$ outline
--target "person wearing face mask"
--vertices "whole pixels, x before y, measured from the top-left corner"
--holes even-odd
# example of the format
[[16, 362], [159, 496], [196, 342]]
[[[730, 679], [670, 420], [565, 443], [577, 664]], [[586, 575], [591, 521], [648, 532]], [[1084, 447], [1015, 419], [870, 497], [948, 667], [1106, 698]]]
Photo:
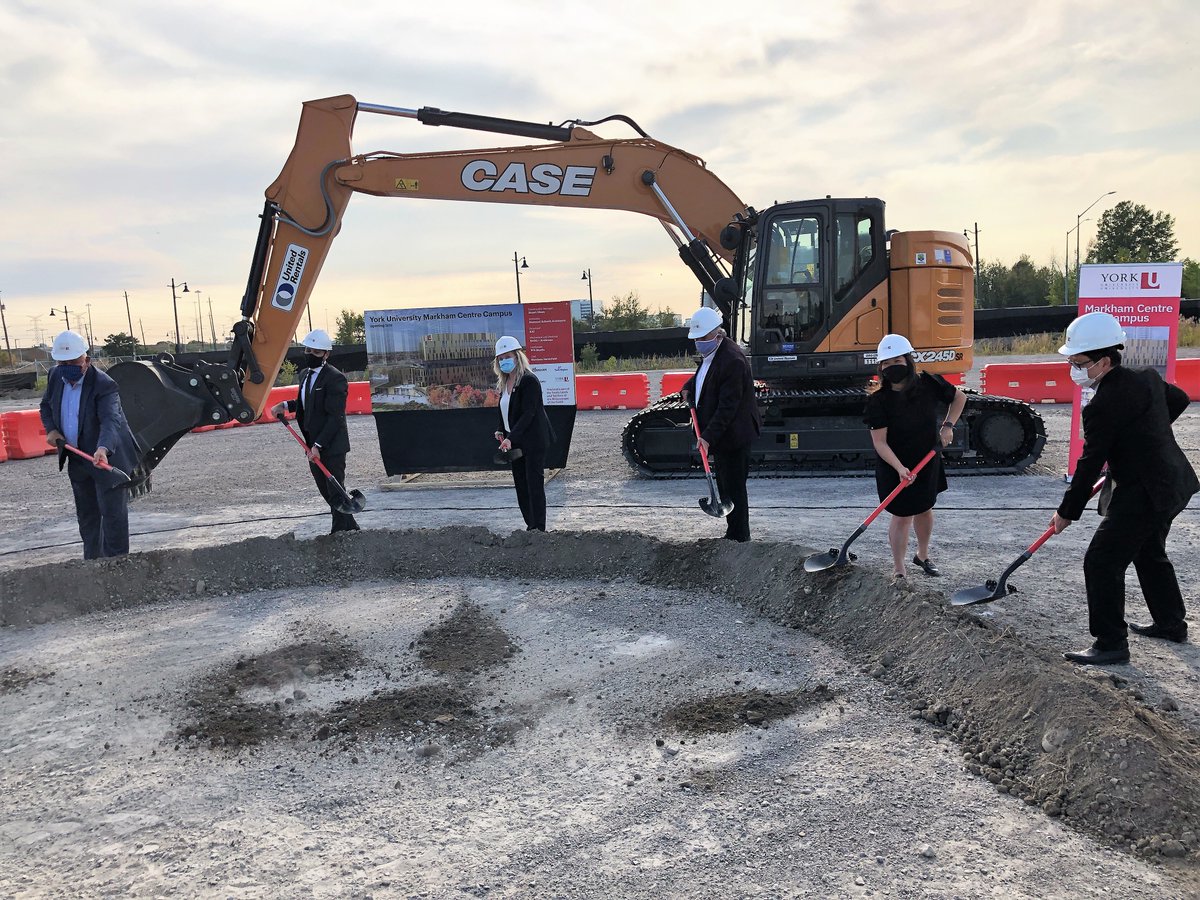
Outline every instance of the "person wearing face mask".
[[556, 439], [544, 407], [540, 381], [530, 369], [527, 355], [516, 338], [503, 335], [496, 343], [493, 368], [496, 375], [501, 429], [493, 433], [501, 452], [506, 454], [511, 467], [519, 506], [528, 531], [546, 531], [546, 504], [544, 470], [548, 446]]
[[326, 331], [317, 329], [308, 333], [302, 341], [305, 351], [306, 367], [298, 373], [298, 395], [296, 400], [283, 401], [271, 408], [271, 415], [277, 417], [285, 411], [295, 413], [300, 430], [309, 448], [310, 470], [320, 493], [330, 506], [332, 518], [331, 533], [360, 530], [352, 514], [339, 512], [336, 507], [343, 497], [329, 485], [327, 478], [314, 461], [318, 459], [339, 483], [344, 484], [346, 458], [350, 448], [346, 418], [348, 383], [346, 376], [327, 361], [332, 350], [332, 340]]
[[[1125, 335], [1118, 320], [1108, 313], [1094, 312], [1077, 317], [1067, 329], [1065, 344], [1057, 351], [1069, 360], [1072, 380], [1095, 393], [1082, 409], [1083, 448], [1070, 485], [1050, 522], [1058, 534], [1081, 516], [1093, 487], [1107, 463], [1109, 480], [1101, 494], [1101, 521], [1087, 549], [1083, 563], [1092, 646], [1083, 651], [1063, 653], [1068, 660], [1083, 664], [1116, 664], [1130, 660], [1127, 628], [1140, 635], [1181, 643], [1187, 639], [1186, 613], [1177, 577], [1164, 546], [1173, 521], [1200, 488], [1196, 473], [1176, 441], [1170, 424], [1190, 405], [1186, 392], [1168, 383], [1152, 368], [1132, 368], [1120, 365]], [[1153, 621], [1145, 624], [1125, 623], [1125, 573], [1132, 562]]]
[[876, 473], [877, 492], [881, 503], [904, 479], [912, 482], [886, 507], [891, 516], [888, 535], [893, 559], [893, 581], [904, 579], [910, 531], [916, 532], [917, 551], [912, 561], [929, 577], [941, 574], [928, 556], [934, 520], [933, 508], [938, 494], [948, 488], [940, 454], [933, 457], [914, 478], [909, 471], [932, 449], [950, 444], [953, 438], [953, 429], [966, 403], [966, 396], [939, 375], [916, 371], [911, 343], [902, 335], [888, 334], [876, 348], [880, 381], [868, 398], [864, 415], [877, 456]]
[[686, 402], [695, 405], [700, 433], [699, 452], [707, 455], [711, 448], [718, 489], [723, 500], [732, 501], [733, 508], [726, 518], [725, 539], [741, 542], [750, 541], [747, 486], [751, 445], [761, 431], [762, 423], [756, 400], [753, 379], [749, 362], [740, 347], [724, 334], [720, 312], [708, 307], [703, 307], [691, 316], [688, 336], [694, 341], [701, 358], [696, 374], [684, 384], [681, 393]]
[[84, 559], [121, 556], [129, 552], [128, 507], [128, 482], [67, 451], [62, 444], [69, 444], [126, 473], [133, 473], [138, 462], [137, 446], [124, 415], [116, 383], [107, 374], [92, 366], [87, 341], [77, 332], [64, 331], [55, 338], [50, 354], [58, 363], [49, 373], [46, 390], [40, 404], [40, 417], [50, 445], [59, 447], [59, 469], [66, 465], [74, 499], [79, 530], [84, 544]]

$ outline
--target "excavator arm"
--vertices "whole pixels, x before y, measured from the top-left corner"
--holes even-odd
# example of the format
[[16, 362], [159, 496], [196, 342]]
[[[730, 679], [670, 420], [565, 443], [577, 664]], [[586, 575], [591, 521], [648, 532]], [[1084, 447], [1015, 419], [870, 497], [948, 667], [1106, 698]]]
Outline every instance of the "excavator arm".
[[[143, 470], [150, 471], [181, 436], [197, 425], [252, 420], [262, 412], [353, 192], [382, 196], [622, 210], [648, 215], [660, 221], [675, 243], [681, 258], [730, 319], [737, 291], [729, 269], [736, 240], [721, 234], [733, 223], [753, 220], [755, 214], [696, 156], [650, 138], [630, 120], [616, 115], [640, 133], [637, 138], [603, 139], [577, 122], [554, 126], [424, 108], [415, 110], [360, 103], [350, 95], [305, 102], [294, 146], [279, 176], [268, 189], [254, 254], [228, 363], [183, 369], [165, 353], [153, 362], [124, 363], [113, 368], [126, 412], [143, 453]], [[383, 151], [352, 155], [351, 137], [358, 112], [413, 118], [431, 126], [448, 126], [535, 138], [549, 142], [526, 146], [408, 154]]]

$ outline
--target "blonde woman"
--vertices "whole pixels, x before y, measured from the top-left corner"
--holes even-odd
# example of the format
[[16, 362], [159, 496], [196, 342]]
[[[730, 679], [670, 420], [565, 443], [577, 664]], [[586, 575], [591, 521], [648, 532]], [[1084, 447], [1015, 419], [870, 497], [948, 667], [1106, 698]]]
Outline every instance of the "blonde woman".
[[546, 506], [544, 472], [547, 449], [555, 438], [544, 407], [540, 382], [530, 369], [526, 353], [515, 337], [503, 336], [496, 342], [493, 368], [497, 376], [501, 430], [494, 432], [501, 451], [508, 453], [518, 501], [527, 530], [546, 531]]

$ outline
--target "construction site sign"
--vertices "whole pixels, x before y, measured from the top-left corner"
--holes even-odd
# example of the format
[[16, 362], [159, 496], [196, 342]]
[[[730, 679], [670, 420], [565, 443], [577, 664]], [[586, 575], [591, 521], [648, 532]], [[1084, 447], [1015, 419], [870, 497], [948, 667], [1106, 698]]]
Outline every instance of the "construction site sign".
[[[1129, 264], [1091, 264], [1082, 266], [1080, 271], [1078, 313], [1105, 312], [1117, 318], [1126, 334], [1125, 349], [1122, 354], [1122, 365], [1156, 368], [1167, 382], [1173, 382], [1175, 375], [1182, 281], [1182, 263], [1133, 263]], [[1067, 479], [1071, 479], [1082, 451], [1081, 410], [1095, 395], [1095, 388], [1076, 388], [1074, 396]]]
[[495, 342], [502, 336], [514, 336], [525, 350], [532, 370], [540, 381], [546, 406], [575, 406], [574, 344], [570, 301], [561, 302], [379, 310], [366, 310], [364, 317], [373, 411], [457, 409], [498, 406], [497, 376], [493, 367]]

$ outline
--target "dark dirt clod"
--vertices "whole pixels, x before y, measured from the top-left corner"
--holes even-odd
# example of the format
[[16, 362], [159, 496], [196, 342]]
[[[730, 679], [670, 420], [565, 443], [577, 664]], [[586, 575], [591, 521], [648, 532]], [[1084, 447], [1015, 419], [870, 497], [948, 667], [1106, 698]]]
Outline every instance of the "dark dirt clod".
[[668, 710], [661, 719], [666, 727], [692, 734], [721, 733], [732, 731], [744, 725], [764, 726], [773, 721], [790, 715], [803, 708], [830, 701], [834, 695], [826, 686], [822, 685], [810, 691], [797, 690], [780, 693], [772, 693], [756, 689], [711, 696], [681, 704]]
[[494, 619], [474, 603], [461, 602], [446, 620], [426, 630], [416, 642], [421, 661], [427, 668], [447, 674], [477, 670], [502, 663], [520, 650]]
[[48, 680], [55, 673], [39, 670], [29, 671], [14, 667], [8, 667], [0, 671], [0, 694], [17, 693], [32, 684]]

